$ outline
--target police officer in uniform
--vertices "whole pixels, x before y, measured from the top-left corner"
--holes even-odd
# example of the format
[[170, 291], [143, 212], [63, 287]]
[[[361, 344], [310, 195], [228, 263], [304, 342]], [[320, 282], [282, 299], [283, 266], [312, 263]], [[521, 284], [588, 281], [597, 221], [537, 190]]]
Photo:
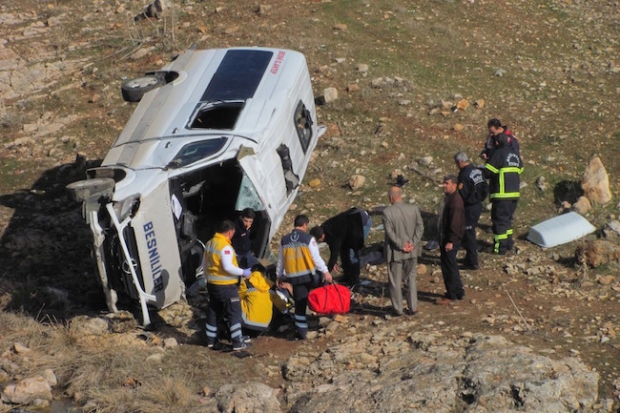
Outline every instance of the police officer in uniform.
[[497, 146], [487, 163], [483, 172], [486, 178], [490, 180], [490, 199], [492, 203], [491, 217], [493, 226], [494, 242], [494, 253], [504, 255], [513, 248], [514, 242], [512, 238], [513, 232], [513, 217], [520, 194], [520, 176], [523, 171], [522, 161], [517, 151], [509, 145], [509, 137], [505, 134], [500, 134], [497, 138]]
[[464, 203], [465, 213], [465, 233], [462, 240], [462, 244], [466, 251], [465, 261], [465, 265], [467, 269], [475, 270], [479, 268], [478, 255], [478, 246], [476, 238], [476, 229], [482, 210], [482, 202], [488, 194], [488, 186], [481, 170], [473, 165], [464, 152], [458, 152], [454, 157], [455, 162], [460, 171], [458, 177], [458, 190]]
[[230, 243], [235, 231], [235, 224], [231, 221], [225, 219], [219, 226], [215, 235], [206, 245], [204, 270], [207, 280], [207, 288], [209, 296], [209, 306], [207, 314], [206, 328], [207, 344], [208, 348], [218, 348], [218, 324], [224, 315], [227, 316], [233, 350], [240, 350], [246, 347], [242, 333], [242, 312], [237, 285], [240, 277], [249, 277], [251, 273], [250, 269], [239, 269], [235, 251]]
[[306, 339], [308, 328], [306, 313], [308, 294], [310, 290], [318, 286], [321, 276], [325, 282], [332, 282], [332, 277], [324, 261], [321, 256], [315, 239], [308, 232], [309, 218], [305, 215], [299, 215], [295, 218], [293, 231], [282, 238], [276, 270], [278, 285], [283, 282], [289, 282], [293, 288], [293, 296], [295, 303], [295, 323], [297, 335], [296, 339]]

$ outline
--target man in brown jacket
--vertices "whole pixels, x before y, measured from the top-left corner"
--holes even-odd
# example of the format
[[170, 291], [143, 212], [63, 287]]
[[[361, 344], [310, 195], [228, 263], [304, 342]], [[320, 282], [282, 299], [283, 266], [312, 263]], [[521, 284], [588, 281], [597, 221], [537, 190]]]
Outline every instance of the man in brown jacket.
[[383, 223], [385, 231], [385, 247], [388, 266], [388, 275], [389, 289], [394, 315], [401, 316], [404, 312], [403, 307], [402, 286], [403, 276], [408, 278], [409, 290], [406, 298], [409, 312], [413, 316], [417, 311], [417, 286], [416, 282], [417, 268], [417, 260], [421, 253], [421, 240], [424, 230], [423, 223], [419, 209], [414, 205], [402, 202], [402, 191], [400, 187], [394, 186], [389, 190], [388, 195], [391, 206], [386, 207], [383, 212]]
[[445, 286], [447, 291], [445, 297], [437, 300], [437, 304], [442, 305], [450, 304], [455, 300], [461, 300], [465, 294], [456, 258], [457, 253], [462, 239], [465, 232], [465, 221], [464, 204], [460, 194], [457, 190], [458, 180], [456, 176], [452, 175], [448, 175], [444, 177], [443, 186], [445, 197], [440, 216], [440, 226], [439, 231], [440, 235], [441, 267]]

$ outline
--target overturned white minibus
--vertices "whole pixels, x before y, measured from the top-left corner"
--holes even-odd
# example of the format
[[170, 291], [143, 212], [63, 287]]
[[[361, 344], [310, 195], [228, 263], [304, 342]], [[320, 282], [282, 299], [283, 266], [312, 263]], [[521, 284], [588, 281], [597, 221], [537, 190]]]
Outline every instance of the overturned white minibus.
[[288, 50], [260, 48], [242, 48], [199, 50], [193, 48], [180, 55], [163, 69], [124, 83], [121, 88], [125, 99], [139, 102], [132, 116], [100, 166], [87, 172], [87, 179], [67, 186], [74, 198], [83, 202], [83, 215], [92, 231], [97, 269], [110, 311], [117, 311], [117, 300], [122, 297], [140, 302], [144, 326], [150, 324], [149, 308], [161, 309], [183, 298], [186, 286], [194, 282], [203, 252], [201, 245], [213, 234], [215, 225], [224, 219], [231, 219], [247, 206], [256, 210], [254, 252], [259, 258], [268, 255], [270, 241], [293, 200], [318, 139], [326, 128], [317, 126], [314, 99], [306, 61], [302, 54]]

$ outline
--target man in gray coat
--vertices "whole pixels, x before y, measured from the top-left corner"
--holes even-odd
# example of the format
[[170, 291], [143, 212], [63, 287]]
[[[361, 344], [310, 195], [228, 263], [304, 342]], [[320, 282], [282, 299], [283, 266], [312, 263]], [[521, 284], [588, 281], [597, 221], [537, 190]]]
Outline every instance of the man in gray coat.
[[414, 205], [402, 202], [403, 195], [400, 187], [394, 186], [389, 190], [388, 195], [391, 206], [386, 207], [383, 212], [383, 223], [385, 231], [385, 247], [388, 266], [388, 276], [390, 296], [395, 316], [403, 316], [402, 284], [403, 276], [407, 277], [409, 286], [407, 297], [406, 296], [409, 313], [413, 315], [417, 312], [417, 286], [416, 282], [417, 270], [417, 260], [421, 253], [421, 240], [424, 230], [423, 223], [419, 209]]

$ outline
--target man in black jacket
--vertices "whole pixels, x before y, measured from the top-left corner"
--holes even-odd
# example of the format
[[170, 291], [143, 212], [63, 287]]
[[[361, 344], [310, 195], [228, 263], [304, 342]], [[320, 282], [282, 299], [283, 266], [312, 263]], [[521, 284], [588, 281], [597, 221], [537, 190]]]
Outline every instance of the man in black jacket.
[[504, 255], [513, 248], [514, 242], [512, 238], [513, 232], [513, 218], [520, 195], [520, 176], [523, 171], [522, 161], [517, 151], [509, 145], [509, 137], [504, 134], [499, 134], [497, 142], [497, 147], [486, 164], [483, 172], [486, 178], [490, 180], [490, 199], [492, 203], [491, 217], [493, 226], [494, 242], [494, 250], [496, 254]]
[[440, 258], [442, 273], [446, 290], [446, 294], [444, 298], [439, 299], [436, 303], [440, 305], [450, 304], [455, 300], [460, 300], [464, 298], [465, 294], [458, 267], [456, 257], [462, 238], [465, 232], [465, 217], [463, 201], [457, 189], [457, 177], [453, 175], [447, 175], [443, 181], [443, 188], [445, 196], [441, 211], [439, 218], [440, 222], [439, 230], [440, 236]]
[[466, 251], [465, 264], [466, 268], [474, 270], [479, 269], [478, 256], [478, 246], [476, 238], [476, 229], [482, 210], [482, 202], [488, 194], [488, 186], [481, 170], [473, 165], [464, 152], [458, 152], [454, 157], [456, 164], [460, 171], [458, 177], [458, 190], [463, 200], [465, 209], [465, 233], [462, 240], [462, 244]]
[[258, 260], [254, 255], [251, 248], [252, 246], [252, 232], [251, 232], [256, 216], [255, 211], [251, 208], [246, 208], [241, 213], [237, 220], [235, 222], [235, 232], [231, 242], [239, 260], [239, 264], [244, 268], [250, 268], [260, 262]]
[[326, 242], [330, 249], [330, 257], [327, 263], [328, 270], [331, 272], [334, 268], [338, 271], [337, 260], [339, 254], [341, 260], [343, 272], [344, 272], [343, 283], [353, 287], [359, 285], [360, 267], [359, 252], [364, 246], [364, 240], [368, 233], [372, 224], [369, 214], [364, 210], [354, 207], [327, 220], [321, 225], [310, 230], [310, 234], [319, 242]]

